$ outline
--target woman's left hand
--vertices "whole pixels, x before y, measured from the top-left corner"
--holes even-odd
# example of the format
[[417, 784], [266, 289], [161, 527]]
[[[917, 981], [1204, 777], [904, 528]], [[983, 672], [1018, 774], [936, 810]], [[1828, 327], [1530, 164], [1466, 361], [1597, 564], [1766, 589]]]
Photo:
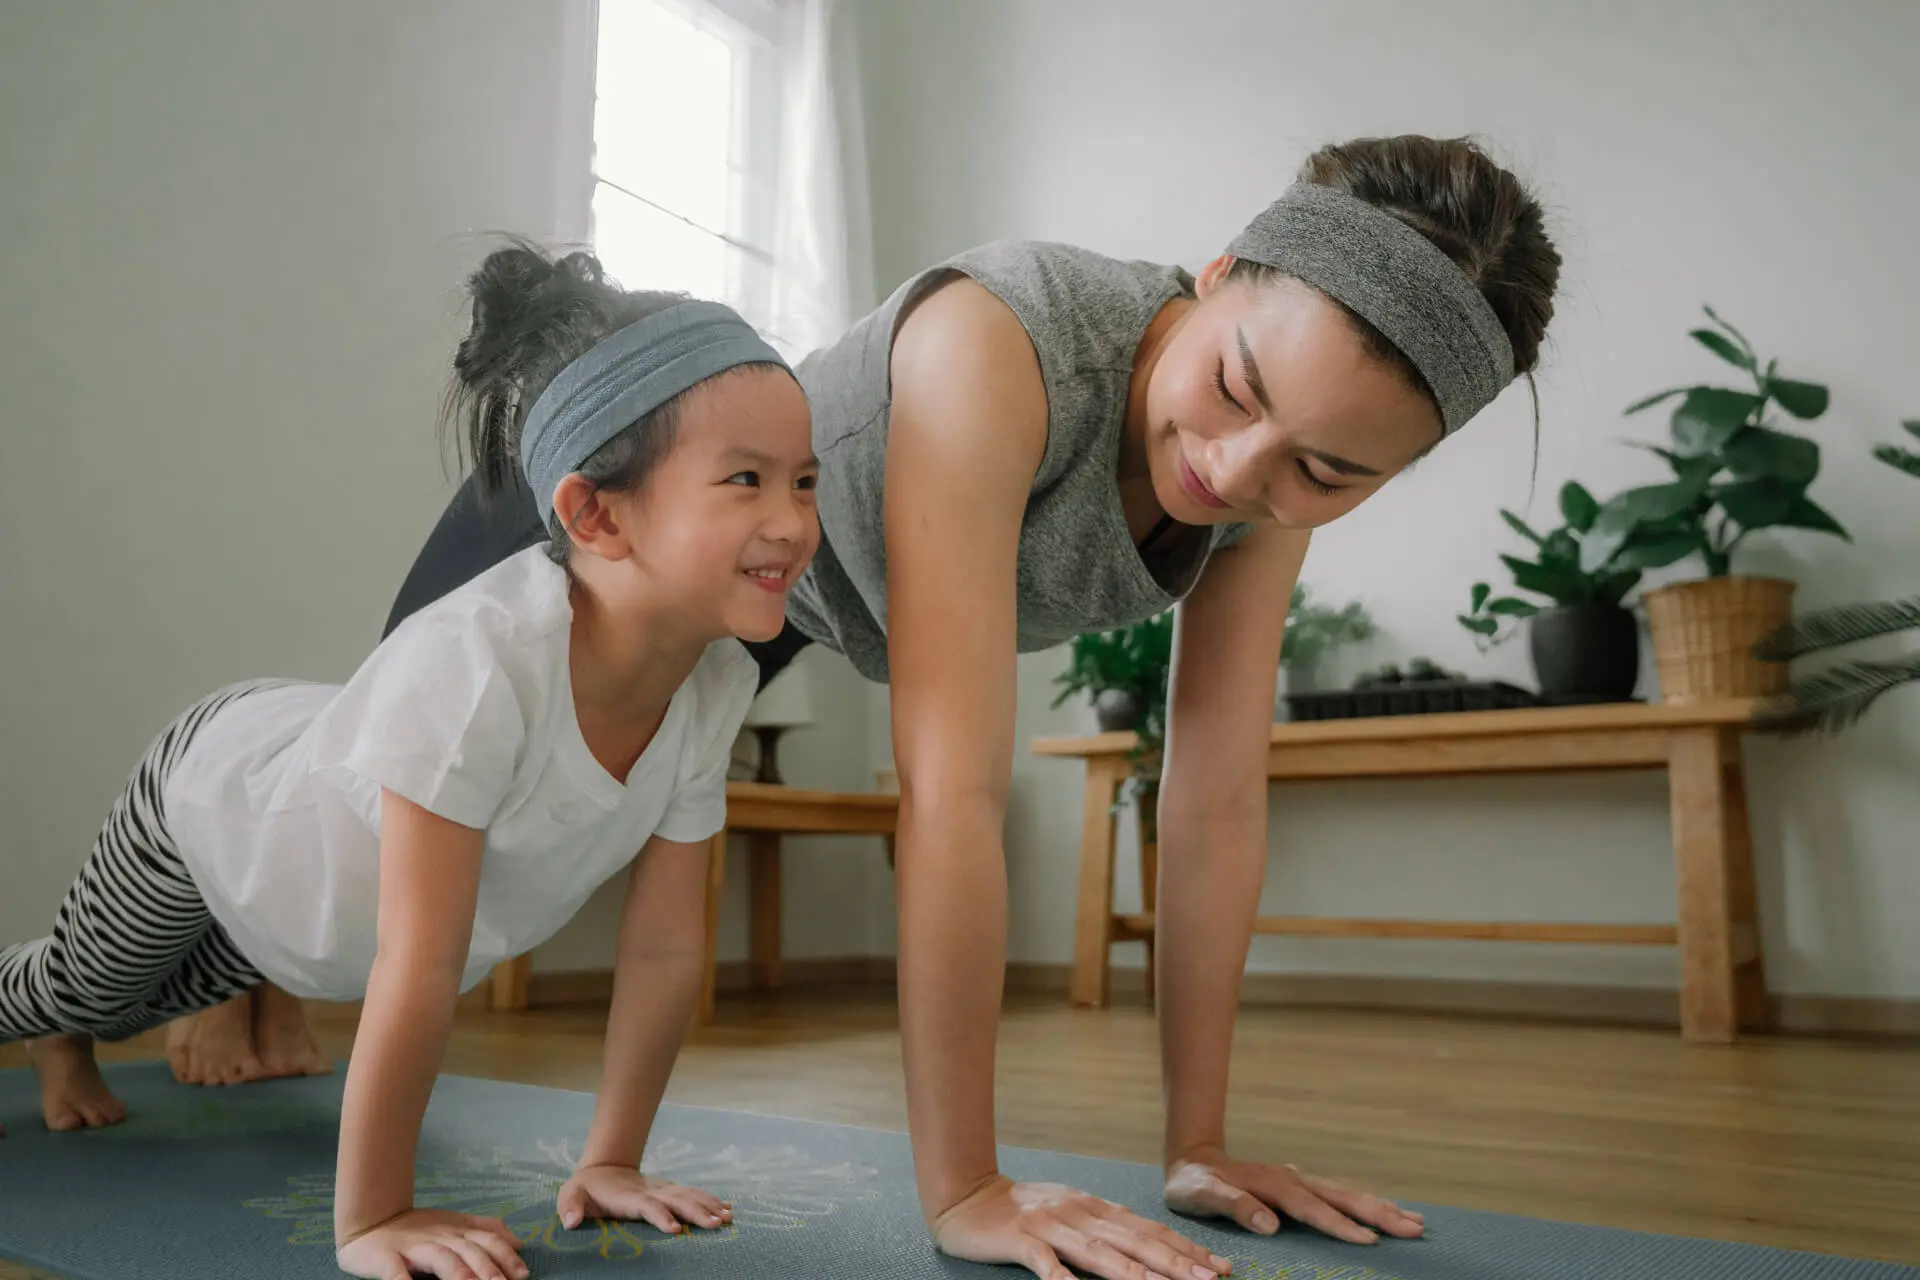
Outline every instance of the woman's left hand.
[[1233, 1161], [1222, 1150], [1177, 1160], [1168, 1167], [1164, 1198], [1169, 1209], [1196, 1218], [1226, 1217], [1257, 1234], [1273, 1235], [1281, 1224], [1275, 1211], [1338, 1239], [1354, 1243], [1377, 1243], [1379, 1232], [1408, 1239], [1424, 1234], [1423, 1216], [1367, 1193], [1354, 1191], [1297, 1170], [1294, 1166]]
[[636, 1169], [617, 1166], [589, 1166], [579, 1169], [558, 1193], [557, 1210], [563, 1225], [571, 1230], [590, 1218], [647, 1222], [665, 1233], [678, 1234], [683, 1224], [715, 1229], [732, 1223], [731, 1207], [706, 1193], [645, 1175]]

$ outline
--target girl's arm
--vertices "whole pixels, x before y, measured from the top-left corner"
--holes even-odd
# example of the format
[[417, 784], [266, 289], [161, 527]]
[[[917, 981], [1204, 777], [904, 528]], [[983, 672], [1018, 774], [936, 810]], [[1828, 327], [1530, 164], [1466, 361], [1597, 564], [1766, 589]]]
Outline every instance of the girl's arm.
[[484, 833], [437, 816], [390, 790], [382, 789], [377, 949], [345, 1084], [335, 1201], [335, 1227], [342, 1268], [364, 1276], [403, 1277], [409, 1268], [444, 1276], [464, 1275], [463, 1267], [484, 1279], [527, 1274], [503, 1223], [463, 1215], [412, 1211], [414, 1168], [421, 1122], [441, 1063], [469, 950], [482, 862]]
[[1229, 1216], [1263, 1235], [1279, 1228], [1271, 1208], [1346, 1240], [1369, 1241], [1376, 1237], [1361, 1221], [1400, 1235], [1419, 1235], [1419, 1220], [1392, 1205], [1280, 1167], [1230, 1162], [1226, 1152], [1225, 1119], [1229, 1059], [1244, 967], [1267, 865], [1267, 761], [1275, 686], [1288, 605], [1309, 542], [1306, 532], [1262, 525], [1240, 545], [1217, 556], [1178, 613], [1166, 750], [1157, 821], [1161, 856], [1156, 910], [1158, 1011], [1168, 1112], [1165, 1149], [1169, 1204], [1183, 1212]]
[[1068, 1188], [1013, 1185], [997, 1170], [993, 1100], [995, 1047], [1005, 963], [1006, 886], [1002, 832], [1013, 750], [1016, 651], [1015, 598], [1018, 543], [1026, 502], [1046, 438], [1046, 396], [1031, 342], [1011, 311], [976, 283], [960, 280], [929, 297], [903, 325], [892, 356], [893, 398], [884, 493], [893, 741], [902, 792], [897, 844], [900, 1010], [915, 1169], [922, 1206], [942, 1251], [976, 1261], [1017, 1263], [1050, 1280], [1070, 1274], [1063, 1262], [1110, 1280], [1138, 1277], [1143, 1263], [1159, 1274], [1193, 1280], [1196, 1264], [1226, 1265], [1166, 1228]]
[[728, 1208], [706, 1194], [644, 1178], [638, 1172], [650, 1130], [699, 999], [705, 952], [705, 910], [710, 842], [692, 844], [653, 838], [633, 865], [619, 929], [613, 996], [605, 1043], [602, 1078], [590, 1133], [575, 1174], [558, 1196], [558, 1212], [569, 1229], [592, 1216], [645, 1220], [665, 1231], [678, 1232], [681, 1221], [717, 1228], [731, 1217]]

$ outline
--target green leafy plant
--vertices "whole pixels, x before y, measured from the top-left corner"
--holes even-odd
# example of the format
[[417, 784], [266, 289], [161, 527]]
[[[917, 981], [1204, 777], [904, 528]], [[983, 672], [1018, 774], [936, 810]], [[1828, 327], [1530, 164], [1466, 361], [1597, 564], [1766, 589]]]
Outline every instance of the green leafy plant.
[[1545, 603], [1515, 595], [1494, 595], [1490, 583], [1477, 581], [1471, 589], [1468, 612], [1456, 616], [1463, 627], [1473, 634], [1483, 651], [1512, 637], [1519, 622], [1547, 608], [1596, 603], [1618, 605], [1641, 578], [1640, 568], [1619, 562], [1619, 557], [1586, 567], [1584, 548], [1602, 507], [1583, 485], [1570, 481], [1560, 489], [1559, 504], [1564, 524], [1542, 535], [1512, 512], [1503, 508], [1499, 513], [1511, 528], [1534, 546], [1533, 559], [1504, 554], [1500, 557], [1512, 573], [1516, 588], [1544, 599]]
[[1376, 630], [1373, 620], [1360, 602], [1352, 601], [1338, 608], [1316, 603], [1307, 584], [1297, 584], [1293, 591], [1284, 633], [1281, 662], [1308, 668], [1343, 644], [1363, 642], [1374, 637]]
[[1136, 676], [1137, 660], [1125, 634], [1119, 630], [1081, 634], [1071, 641], [1068, 669], [1054, 679], [1060, 691], [1051, 705], [1056, 709], [1077, 693], [1093, 697], [1106, 690], [1132, 691]]
[[1096, 697], [1109, 689], [1130, 695], [1139, 713], [1133, 746], [1126, 756], [1133, 769], [1113, 802], [1116, 810], [1131, 798], [1139, 798], [1152, 830], [1152, 801], [1160, 792], [1160, 757], [1167, 741], [1167, 678], [1173, 669], [1173, 609], [1129, 626], [1074, 635], [1066, 671], [1053, 679], [1061, 687], [1052, 704], [1058, 706], [1079, 692]]
[[[1172, 610], [1125, 627], [1080, 635], [1071, 642], [1068, 669], [1055, 679], [1060, 689], [1051, 705], [1056, 709], [1078, 693], [1095, 697], [1111, 689], [1131, 695], [1138, 711], [1137, 742], [1128, 755], [1134, 770], [1119, 799], [1154, 796], [1164, 744], [1174, 622]], [[1294, 588], [1282, 650], [1283, 660], [1311, 661], [1343, 643], [1372, 638], [1375, 624], [1357, 601], [1336, 609], [1314, 603], [1309, 589], [1302, 583]]]
[[[1920, 454], [1891, 443], [1884, 443], [1874, 447], [1873, 455], [1879, 460], [1911, 476], [1920, 477]], [[1920, 419], [1903, 421], [1902, 426], [1915, 440], [1920, 440]]]
[[[1881, 695], [1901, 685], [1920, 680], [1920, 652], [1911, 652], [1888, 661], [1854, 660], [1794, 683], [1788, 695], [1763, 705], [1756, 716], [1757, 728], [1792, 735], [1813, 732], [1835, 734], [1858, 721]], [[1765, 660], [1782, 662], [1874, 638], [1920, 628], [1920, 595], [1902, 600], [1845, 606], [1808, 613], [1764, 639], [1755, 652]], [[1920, 454], [1890, 443], [1875, 447], [1875, 458], [1908, 475], [1920, 478]], [[1920, 419], [1901, 424], [1910, 435], [1920, 441]]]
[[1086, 634], [1073, 638], [1068, 669], [1055, 679], [1061, 689], [1051, 705], [1057, 708], [1074, 695], [1084, 693], [1095, 697], [1110, 689], [1131, 695], [1139, 712], [1138, 743], [1131, 754], [1137, 781], [1150, 769], [1155, 770], [1164, 739], [1166, 706], [1171, 660], [1173, 613], [1168, 611], [1122, 628]]
[[1777, 360], [1763, 360], [1744, 336], [1709, 307], [1704, 309], [1714, 327], [1691, 330], [1690, 336], [1722, 360], [1751, 376], [1753, 390], [1697, 385], [1666, 390], [1628, 406], [1628, 415], [1679, 398], [1670, 420], [1670, 443], [1668, 447], [1640, 445], [1662, 458], [1674, 473], [1673, 481], [1625, 490], [1602, 504], [1581, 546], [1581, 566], [1591, 573], [1605, 566], [1641, 569], [1661, 568], [1699, 554], [1709, 577], [1729, 576], [1735, 549], [1750, 533], [1763, 528], [1799, 528], [1849, 538], [1837, 520], [1806, 495], [1820, 465], [1820, 448], [1813, 440], [1779, 429], [1770, 411], [1777, 408], [1796, 420], [1813, 421], [1827, 412], [1830, 394], [1824, 385], [1780, 377]]

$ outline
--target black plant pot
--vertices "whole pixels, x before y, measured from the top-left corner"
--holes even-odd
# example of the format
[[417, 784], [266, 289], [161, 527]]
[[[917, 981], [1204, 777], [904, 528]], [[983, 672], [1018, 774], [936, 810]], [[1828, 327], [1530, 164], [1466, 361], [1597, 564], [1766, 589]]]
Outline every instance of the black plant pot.
[[1139, 703], [1133, 694], [1120, 690], [1108, 689], [1100, 692], [1096, 697], [1094, 703], [1097, 722], [1102, 732], [1132, 731], [1138, 728], [1140, 713]]
[[1585, 701], [1626, 701], [1632, 697], [1639, 675], [1639, 632], [1636, 617], [1622, 606], [1602, 604], [1585, 604], [1545, 610], [1530, 618], [1529, 633], [1532, 662], [1541, 692], [1546, 698]]

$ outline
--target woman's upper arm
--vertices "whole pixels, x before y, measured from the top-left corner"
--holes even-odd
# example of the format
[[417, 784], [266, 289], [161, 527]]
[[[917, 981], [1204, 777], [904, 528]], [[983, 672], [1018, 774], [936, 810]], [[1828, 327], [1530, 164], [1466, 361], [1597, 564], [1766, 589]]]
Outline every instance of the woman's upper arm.
[[1238, 545], [1216, 555], [1178, 612], [1168, 719], [1168, 770], [1201, 763], [1190, 780], [1204, 783], [1219, 796], [1264, 795], [1266, 756], [1272, 720], [1272, 702], [1289, 604], [1308, 545], [1308, 532], [1263, 524]]
[[379, 950], [385, 955], [400, 958], [412, 968], [464, 971], [469, 952], [482, 863], [485, 833], [432, 813], [395, 792], [383, 789], [381, 799], [381, 836], [377, 925]]
[[1002, 803], [1011, 770], [1015, 692], [1017, 555], [1026, 505], [1045, 446], [1047, 398], [1032, 342], [1011, 310], [974, 281], [958, 279], [923, 301], [904, 323], [894, 345], [884, 512], [887, 553], [887, 629], [895, 752], [904, 792], [910, 796], [984, 794]]

